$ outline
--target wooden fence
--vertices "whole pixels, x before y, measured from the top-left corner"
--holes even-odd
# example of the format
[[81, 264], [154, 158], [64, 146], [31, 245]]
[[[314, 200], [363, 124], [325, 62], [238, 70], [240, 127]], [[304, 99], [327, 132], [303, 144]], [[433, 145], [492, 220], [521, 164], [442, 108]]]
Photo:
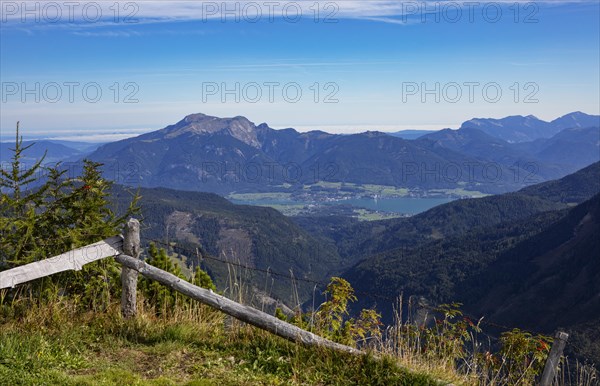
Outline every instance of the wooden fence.
[[[239, 320], [255, 326], [288, 340], [308, 346], [318, 346], [352, 354], [364, 354], [363, 351], [331, 341], [256, 309], [233, 301], [210, 290], [196, 286], [174, 275], [146, 263], [139, 259], [140, 251], [140, 224], [136, 219], [130, 219], [126, 224], [123, 235], [116, 236], [43, 260], [0, 272], [0, 289], [12, 288], [19, 284], [68, 270], [80, 270], [83, 265], [108, 257], [114, 257], [122, 266], [121, 276], [122, 288], [121, 310], [124, 318], [132, 318], [136, 316], [136, 297], [138, 272], [149, 279], [154, 280], [198, 301], [221, 311]], [[552, 386], [557, 370], [568, 336], [565, 332], [557, 332], [540, 382], [540, 386]]]

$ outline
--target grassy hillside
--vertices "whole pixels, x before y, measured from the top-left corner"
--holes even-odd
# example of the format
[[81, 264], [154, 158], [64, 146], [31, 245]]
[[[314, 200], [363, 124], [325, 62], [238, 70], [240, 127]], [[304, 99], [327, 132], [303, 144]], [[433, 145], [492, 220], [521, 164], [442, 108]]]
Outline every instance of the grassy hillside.
[[[167, 312], [146, 296], [142, 277], [138, 293], [138, 314], [134, 319], [121, 318], [118, 300], [106, 307], [89, 310], [82, 309], [76, 298], [61, 296], [45, 301], [23, 298], [16, 302], [0, 302], [0, 384], [13, 385], [287, 385], [396, 385], [404, 386], [435, 385], [535, 385], [550, 349], [544, 336], [528, 336], [520, 331], [509, 331], [497, 347], [492, 348], [479, 327], [452, 307], [440, 308], [437, 323], [429, 327], [412, 317], [397, 320], [394, 324], [381, 331], [378, 326], [365, 324], [366, 318], [346, 319], [343, 327], [334, 322], [345, 307], [333, 300], [349, 299], [346, 295], [332, 294], [331, 302], [322, 304], [319, 312], [292, 319], [291, 322], [339, 342], [348, 331], [354, 338], [343, 343], [363, 348], [365, 355], [353, 355], [320, 348], [307, 348], [236, 321], [215, 310], [180, 297]], [[585, 380], [596, 379], [596, 373], [590, 367], [578, 367], [579, 373], [574, 379], [560, 381], [558, 385], [595, 385]]]
[[169, 318], [158, 318], [149, 310], [143, 310], [136, 320], [122, 320], [117, 305], [106, 312], [79, 313], [67, 300], [56, 303], [24, 309], [2, 306], [0, 316], [0, 384], [5, 385], [227, 385], [405, 385], [441, 385], [432, 375], [427, 375], [424, 370], [412, 372], [401, 366], [396, 359], [376, 360], [368, 356], [359, 357], [340, 354], [325, 350], [307, 349], [247, 326], [240, 325], [205, 307], [198, 307], [191, 312], [182, 310]]

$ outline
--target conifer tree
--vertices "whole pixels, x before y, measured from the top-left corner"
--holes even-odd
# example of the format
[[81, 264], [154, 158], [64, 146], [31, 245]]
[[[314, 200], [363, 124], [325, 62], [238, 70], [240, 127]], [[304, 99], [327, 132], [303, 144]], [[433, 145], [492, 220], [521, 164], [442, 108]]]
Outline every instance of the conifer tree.
[[[134, 196], [129, 207], [122, 216], [117, 216], [109, 207], [109, 198], [112, 182], [103, 178], [100, 170], [101, 164], [84, 159], [81, 177], [70, 177], [60, 164], [50, 167], [41, 166], [45, 156], [27, 168], [23, 161], [24, 152], [34, 144], [24, 146], [17, 122], [16, 140], [11, 165], [0, 169], [0, 269], [5, 269], [43, 259], [119, 234], [126, 219], [138, 211], [137, 205], [138, 195]], [[40, 298], [50, 289], [54, 293], [78, 296], [83, 306], [106, 306], [112, 296], [118, 295], [120, 282], [118, 275], [118, 265], [110, 258], [85, 265], [81, 271], [64, 273], [36, 281], [29, 285], [29, 295], [33, 294]]]

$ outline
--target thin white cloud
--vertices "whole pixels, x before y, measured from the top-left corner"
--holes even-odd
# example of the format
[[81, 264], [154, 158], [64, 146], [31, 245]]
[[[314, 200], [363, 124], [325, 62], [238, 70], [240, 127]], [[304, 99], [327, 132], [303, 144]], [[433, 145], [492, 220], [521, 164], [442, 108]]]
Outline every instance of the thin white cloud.
[[[541, 6], [557, 6], [581, 4], [597, 4], [597, 0], [504, 0], [472, 2], [464, 1], [431, 0], [409, 1], [385, 0], [344, 0], [338, 1], [322, 0], [270, 1], [263, 0], [211, 1], [183, 1], [179, 0], [167, 1], [142, 0], [113, 2], [84, 1], [66, 6], [71, 3], [29, 1], [21, 2], [0, 2], [0, 26], [22, 27], [26, 26], [47, 27], [64, 27], [76, 29], [110, 26], [132, 27], [143, 24], [185, 21], [215, 21], [249, 23], [259, 21], [273, 22], [279, 18], [292, 23], [298, 17], [319, 22], [334, 22], [344, 19], [360, 19], [378, 22], [406, 25], [420, 19], [422, 13], [426, 13], [449, 4], [457, 5], [464, 13], [469, 11], [470, 7], [480, 10], [487, 4], [493, 3], [500, 4], [531, 3]], [[58, 4], [59, 10], [53, 5], [46, 4]]]
[[547, 66], [560, 65], [559, 63], [547, 62], [509, 62], [508, 64], [512, 66], [523, 67], [529, 67], [531, 66], [536, 67]]
[[368, 65], [397, 64], [405, 63], [407, 62], [389, 61], [360, 61], [338, 62], [300, 62], [288, 61], [290, 62], [270, 63], [246, 64], [226, 65], [220, 67], [224, 69], [265, 68], [308, 67], [334, 67], [345, 66]]
[[363, 17], [360, 19], [364, 20], [368, 20], [370, 21], [381, 22], [391, 24], [406, 25], [418, 23], [419, 21], [415, 19], [407, 20], [397, 19], [389, 17]]
[[75, 31], [74, 34], [78, 36], [87, 37], [124, 37], [141, 36], [141, 33], [134, 31], [100, 31], [96, 32], [88, 31]]

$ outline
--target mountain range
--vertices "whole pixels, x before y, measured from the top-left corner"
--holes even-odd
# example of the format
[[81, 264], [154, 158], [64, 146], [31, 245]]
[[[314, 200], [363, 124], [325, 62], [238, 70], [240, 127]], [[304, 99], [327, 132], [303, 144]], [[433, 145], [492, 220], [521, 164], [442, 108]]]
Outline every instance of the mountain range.
[[474, 128], [509, 142], [529, 142], [541, 138], [550, 138], [564, 129], [573, 128], [577, 128], [600, 127], [600, 116], [589, 115], [581, 112], [574, 112], [558, 118], [550, 122], [542, 120], [532, 115], [524, 116], [511, 116], [501, 119], [479, 118], [472, 119], [463, 123], [460, 128]]
[[[51, 165], [59, 162], [74, 162], [86, 156], [94, 151], [101, 144], [97, 143], [68, 141], [56, 140], [31, 140], [23, 141], [22, 145], [27, 148], [23, 153], [22, 161], [26, 164], [33, 164], [45, 156], [44, 161], [41, 163], [45, 165], [49, 164]], [[0, 142], [0, 163], [10, 162], [13, 155], [12, 149], [16, 148], [14, 142]]]
[[[83, 142], [62, 141], [54, 140], [29, 140], [22, 143], [23, 147], [28, 147], [23, 153], [23, 157], [22, 161], [28, 164], [35, 163], [45, 155], [43, 164], [51, 164], [62, 161], [75, 161], [87, 155], [97, 148], [100, 144], [95, 144]], [[14, 149], [14, 142], [0, 142], [0, 163], [10, 162], [13, 154], [12, 149]]]
[[400, 131], [394, 132], [390, 132], [388, 133], [389, 135], [405, 139], [411, 140], [416, 139], [430, 133], [435, 132], [432, 130], [402, 130]]
[[[393, 186], [419, 190], [459, 188], [487, 193], [510, 192], [531, 184], [561, 177], [600, 159], [600, 126], [587, 127], [588, 123], [596, 122], [598, 117], [579, 113], [573, 113], [546, 124], [533, 117], [509, 117], [501, 120], [477, 119], [466, 122], [460, 130], [444, 130], [409, 140], [378, 132], [368, 132], [350, 135], [338, 135], [317, 131], [300, 133], [293, 129], [274, 130], [264, 123], [257, 126], [244, 117], [220, 118], [199, 114], [189, 115], [177, 123], [160, 130], [101, 146], [88, 157], [108, 165], [117, 182], [144, 187], [169, 187], [177, 189], [225, 193], [288, 190], [322, 181]], [[528, 132], [533, 141], [512, 143], [501, 138], [504, 132], [533, 128]]]
[[435, 146], [444, 147], [478, 159], [485, 159], [506, 167], [514, 172], [514, 176], [522, 178], [525, 183], [532, 183], [560, 177], [599, 160], [600, 152], [600, 128], [596, 127], [572, 128], [563, 129], [550, 138], [539, 138], [531, 142], [511, 143], [478, 129], [466, 127], [456, 130], [446, 129], [420, 137], [417, 142], [433, 141]]

